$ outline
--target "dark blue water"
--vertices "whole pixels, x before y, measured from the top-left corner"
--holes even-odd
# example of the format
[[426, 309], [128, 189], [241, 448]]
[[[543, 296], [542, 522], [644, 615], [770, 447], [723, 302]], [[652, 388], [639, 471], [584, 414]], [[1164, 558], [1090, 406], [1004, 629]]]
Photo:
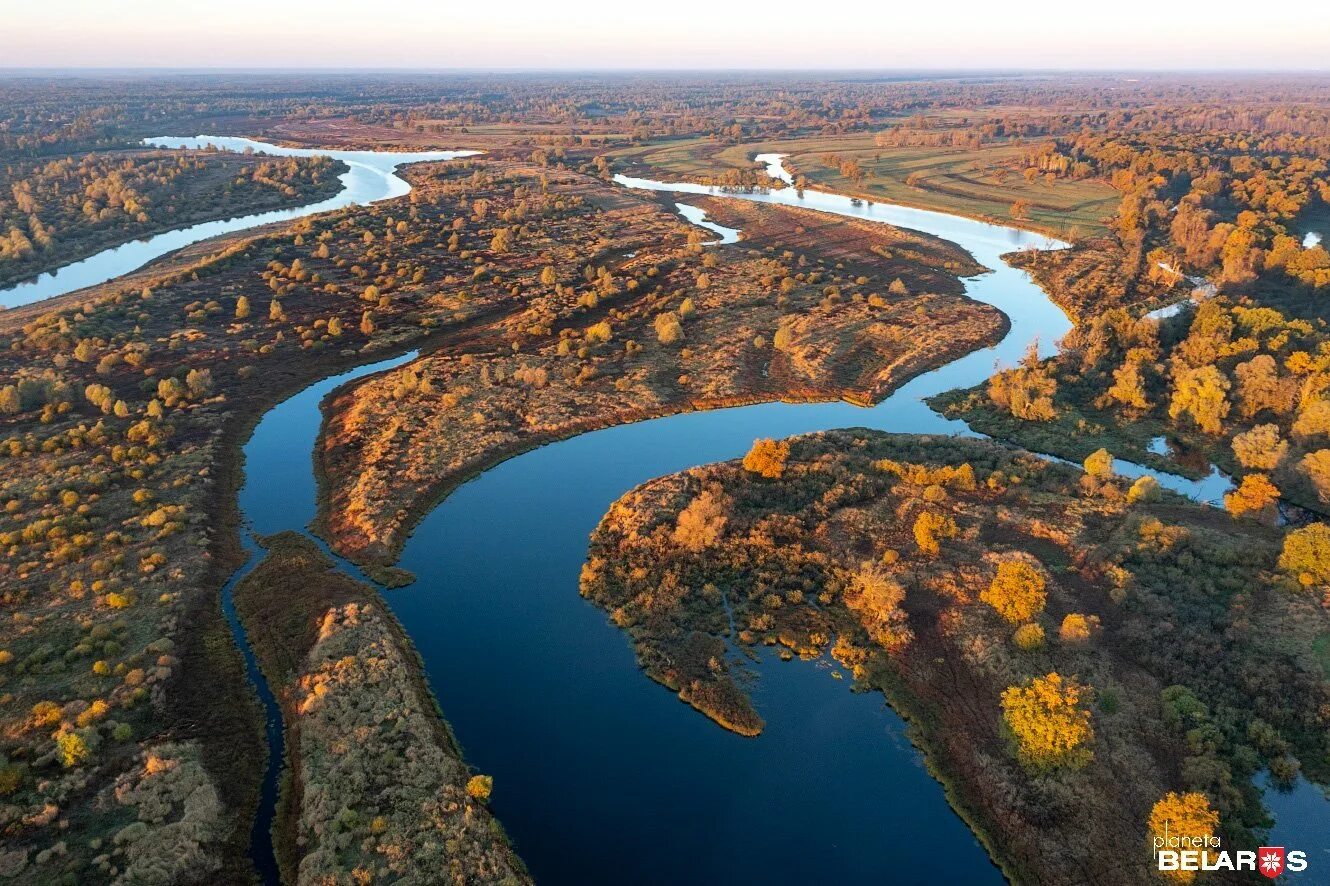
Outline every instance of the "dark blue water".
[[743, 738], [721, 729], [639, 672], [625, 635], [577, 594], [589, 534], [611, 503], [631, 487], [655, 476], [742, 453], [752, 443], [755, 423], [773, 436], [844, 423], [836, 414], [853, 407], [775, 405], [688, 415], [589, 434], [508, 461], [459, 489], [422, 523], [401, 561], [419, 580], [388, 598], [424, 659], [432, 684], [474, 767], [496, 777], [492, 806], [540, 883], [577, 884], [669, 883], [1001, 882], [985, 853], [948, 805], [880, 693], [851, 694], [848, 681], [835, 682], [826, 663], [764, 661], [754, 695], [768, 726], [758, 739]]
[[312, 456], [320, 426], [318, 409], [323, 398], [342, 384], [404, 363], [418, 356], [415, 352], [369, 365], [319, 381], [268, 411], [243, 449], [247, 473], [238, 497], [243, 521], [241, 542], [248, 559], [222, 586], [221, 607], [244, 658], [246, 671], [262, 706], [268, 755], [261, 784], [259, 806], [251, 831], [250, 856], [264, 884], [277, 884], [280, 878], [271, 835], [285, 751], [281, 708], [262, 672], [234, 604], [234, 588], [263, 560], [264, 552], [253, 537], [269, 535], [287, 529], [302, 530], [313, 518], [318, 494], [312, 467]]

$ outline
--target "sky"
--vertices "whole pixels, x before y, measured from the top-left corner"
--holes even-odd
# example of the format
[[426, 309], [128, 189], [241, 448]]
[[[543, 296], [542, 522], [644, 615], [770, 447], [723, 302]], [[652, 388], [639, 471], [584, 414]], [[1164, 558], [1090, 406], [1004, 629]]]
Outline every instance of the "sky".
[[0, 5], [0, 67], [315, 67], [541, 69], [660, 68], [687, 69], [788, 69], [1013, 68], [1330, 70], [1330, 1], [1292, 0], [1260, 5], [1184, 0], [1124, 0], [1046, 4], [994, 0], [789, 2], [727, 3], [722, 0], [499, 0], [360, 0], [10, 0]]

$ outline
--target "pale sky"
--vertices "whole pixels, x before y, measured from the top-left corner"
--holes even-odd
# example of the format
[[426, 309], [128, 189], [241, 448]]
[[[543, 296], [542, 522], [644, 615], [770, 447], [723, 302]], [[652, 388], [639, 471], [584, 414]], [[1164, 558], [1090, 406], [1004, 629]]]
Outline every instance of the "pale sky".
[[200, 67], [625, 68], [971, 68], [1330, 69], [1330, 2], [1319, 0], [1237, 5], [1229, 0], [1108, 0], [1033, 4], [1008, 0], [892, 3], [888, 0], [742, 4], [711, 0], [358, 0], [5, 0], [0, 5], [0, 67]]

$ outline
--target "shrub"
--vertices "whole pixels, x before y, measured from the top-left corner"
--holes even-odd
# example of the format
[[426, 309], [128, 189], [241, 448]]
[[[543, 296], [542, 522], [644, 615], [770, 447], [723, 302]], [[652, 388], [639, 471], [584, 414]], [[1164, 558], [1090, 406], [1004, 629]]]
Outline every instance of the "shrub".
[[84, 739], [75, 732], [66, 731], [60, 733], [56, 739], [57, 749], [60, 761], [67, 768], [71, 768], [85, 761], [90, 755], [90, 750]]
[[488, 775], [474, 775], [468, 781], [466, 787], [467, 795], [480, 802], [487, 802], [491, 795], [493, 787], [493, 777]]
[[678, 316], [673, 312], [665, 312], [655, 317], [654, 326], [659, 342], [667, 345], [676, 343], [684, 337], [684, 332]]
[[1035, 622], [1030, 622], [1017, 628], [1012, 637], [1014, 644], [1023, 651], [1033, 651], [1043, 648], [1045, 641], [1045, 632], [1043, 627]]

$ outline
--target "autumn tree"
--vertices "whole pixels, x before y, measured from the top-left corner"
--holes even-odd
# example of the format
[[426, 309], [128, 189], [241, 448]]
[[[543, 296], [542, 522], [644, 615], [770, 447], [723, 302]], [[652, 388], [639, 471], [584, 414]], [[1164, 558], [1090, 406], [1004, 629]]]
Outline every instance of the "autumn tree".
[[980, 598], [1008, 621], [1017, 624], [1029, 621], [1043, 611], [1046, 601], [1045, 579], [1040, 571], [1023, 557], [1013, 557], [1000, 561], [994, 578], [988, 588], [981, 592]]
[[897, 650], [909, 643], [914, 636], [907, 623], [907, 616], [900, 607], [904, 600], [905, 590], [899, 583], [875, 564], [865, 562], [852, 577], [844, 594], [845, 604], [859, 616], [861, 622], [875, 643], [890, 651]]
[[1296, 392], [1295, 380], [1281, 378], [1274, 358], [1268, 354], [1260, 354], [1248, 361], [1237, 365], [1234, 370], [1237, 381], [1237, 398], [1240, 415], [1245, 419], [1249, 419], [1264, 411], [1277, 415], [1285, 414], [1292, 408]]
[[1195, 368], [1183, 369], [1177, 378], [1169, 410], [1170, 417], [1176, 420], [1185, 415], [1190, 417], [1198, 428], [1209, 435], [1221, 433], [1223, 419], [1229, 414], [1230, 406], [1227, 396], [1230, 386], [1229, 381], [1219, 369], [1211, 364]]
[[1059, 628], [1059, 638], [1064, 644], [1073, 645], [1080, 645], [1089, 642], [1092, 634], [1099, 626], [1099, 620], [1097, 616], [1088, 616], [1078, 613], [1068, 613], [1063, 619]]
[[1320, 449], [1305, 455], [1299, 464], [1299, 469], [1312, 485], [1321, 503], [1330, 503], [1330, 449]]
[[[1169, 792], [1154, 804], [1149, 819], [1149, 828], [1152, 839], [1163, 840], [1172, 836], [1200, 840], [1214, 836], [1219, 824], [1219, 814], [1212, 809], [1206, 796], [1198, 792], [1177, 793]], [[1196, 877], [1195, 871], [1176, 870], [1165, 872], [1167, 876], [1179, 882], [1192, 882]]]
[[1045, 641], [1045, 631], [1041, 624], [1031, 622], [1019, 626], [1013, 634], [1012, 639], [1015, 646], [1023, 651], [1033, 651], [1043, 648]]
[[1132, 349], [1125, 360], [1113, 373], [1114, 382], [1105, 392], [1109, 401], [1133, 410], [1144, 411], [1151, 407], [1146, 393], [1144, 368], [1150, 357], [1150, 352], [1143, 349]]
[[1294, 577], [1305, 587], [1330, 585], [1330, 525], [1318, 522], [1289, 532], [1285, 536], [1281, 554], [1278, 561], [1279, 568]]
[[1157, 500], [1161, 494], [1161, 486], [1153, 476], [1146, 475], [1136, 479], [1128, 490], [1126, 499], [1129, 505], [1140, 502], [1149, 503]]
[[990, 379], [988, 385], [988, 397], [994, 404], [1007, 410], [1015, 417], [1028, 421], [1049, 421], [1056, 417], [1056, 408], [1053, 401], [1057, 391], [1057, 382], [1053, 375], [1051, 364], [1039, 361], [1037, 343], [1032, 343], [1023, 360], [1021, 367], [996, 373]]
[[769, 439], [758, 439], [742, 461], [744, 469], [768, 479], [779, 479], [784, 473], [790, 450], [789, 442]]
[[913, 526], [913, 533], [921, 552], [931, 556], [937, 556], [940, 552], [940, 543], [942, 539], [954, 537], [959, 532], [953, 517], [933, 511], [923, 511], [918, 516]]
[[1025, 766], [1035, 770], [1059, 768], [1080, 768], [1092, 759], [1093, 753], [1089, 746], [1094, 736], [1090, 713], [1087, 706], [1089, 690], [1074, 680], [1053, 672], [1043, 677], [1035, 677], [1021, 684], [1011, 686], [1002, 693], [1001, 704], [1005, 725], [1015, 740], [1017, 756]]
[[1246, 432], [1235, 435], [1232, 440], [1232, 448], [1237, 459], [1244, 467], [1255, 470], [1270, 471], [1274, 470], [1284, 458], [1288, 449], [1288, 443], [1281, 439], [1280, 428], [1274, 424], [1265, 424], [1257, 426]]
[[678, 514], [674, 536], [675, 542], [689, 550], [698, 551], [714, 545], [719, 541], [728, 520], [728, 502], [722, 494], [708, 487]]
[[1083, 465], [1087, 474], [1096, 479], [1100, 480], [1107, 479], [1113, 476], [1113, 456], [1105, 448], [1100, 448], [1085, 458]]
[[1276, 504], [1279, 498], [1279, 491], [1266, 474], [1254, 473], [1245, 476], [1237, 488], [1224, 496], [1225, 507], [1234, 518], [1247, 516], [1273, 523], [1276, 515]]

